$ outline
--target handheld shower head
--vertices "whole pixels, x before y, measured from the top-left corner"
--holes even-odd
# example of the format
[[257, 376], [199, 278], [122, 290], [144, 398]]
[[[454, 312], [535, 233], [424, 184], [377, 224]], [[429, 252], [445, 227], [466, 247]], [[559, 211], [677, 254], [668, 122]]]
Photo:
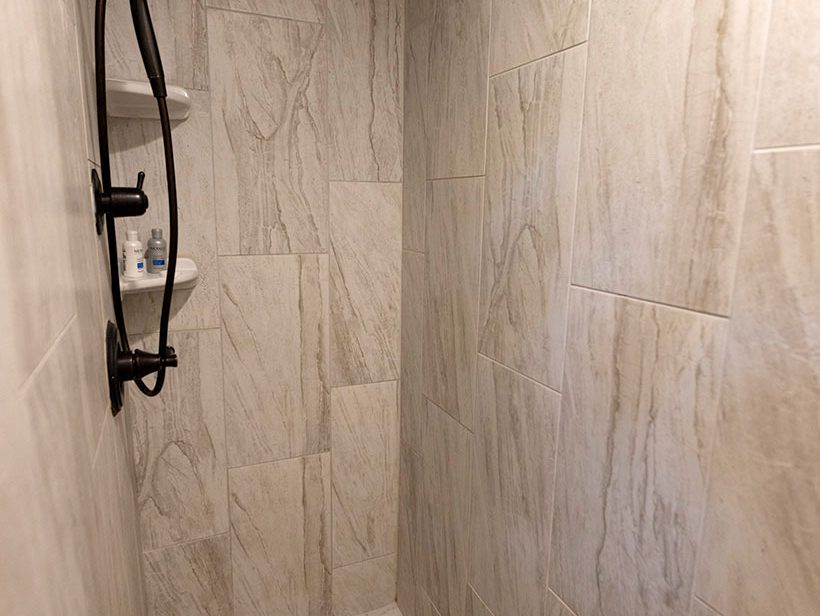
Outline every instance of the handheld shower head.
[[149, 10], [147, 0], [131, 0], [130, 4], [134, 27], [140, 51], [149, 81], [155, 98], [165, 98], [167, 94], [163, 67]]

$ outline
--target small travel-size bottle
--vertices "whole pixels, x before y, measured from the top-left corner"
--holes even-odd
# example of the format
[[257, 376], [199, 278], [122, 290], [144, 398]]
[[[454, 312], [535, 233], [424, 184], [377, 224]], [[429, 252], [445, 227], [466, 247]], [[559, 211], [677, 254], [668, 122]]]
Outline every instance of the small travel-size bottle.
[[122, 246], [123, 268], [123, 276], [128, 279], [138, 279], [144, 277], [143, 247], [138, 236], [138, 231], [134, 230], [126, 230], [126, 240]]
[[162, 229], [154, 228], [152, 231], [152, 236], [147, 243], [148, 272], [152, 273], [159, 273], [167, 270], [167, 242], [162, 236]]

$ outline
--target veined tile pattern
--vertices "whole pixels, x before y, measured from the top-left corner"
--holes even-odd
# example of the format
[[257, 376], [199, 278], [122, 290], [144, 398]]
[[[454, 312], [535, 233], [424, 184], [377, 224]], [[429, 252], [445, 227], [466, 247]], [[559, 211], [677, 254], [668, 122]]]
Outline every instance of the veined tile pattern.
[[495, 74], [529, 62], [575, 45], [586, 40], [589, 14], [589, 0], [519, 0], [494, 2], [492, 7], [491, 50], [490, 73]]
[[546, 616], [576, 616], [552, 591], [548, 589], [547, 594], [547, 607]]
[[331, 300], [332, 327], [331, 344], [332, 386], [340, 386], [391, 380], [399, 378], [400, 348], [401, 253], [401, 185], [394, 184], [354, 182], [346, 183], [332, 182], [330, 186]]
[[787, 2], [773, 2], [763, 78], [761, 88], [756, 137], [756, 147], [765, 147], [814, 143], [820, 143], [820, 112], [817, 101], [820, 90], [820, 37], [816, 36], [820, 28], [820, 4], [813, 0], [791, 0]]
[[330, 616], [331, 609], [330, 528], [330, 453], [234, 469], [229, 470], [231, 510], [231, 533], [235, 616], [267, 616], [271, 614], [291, 614], [295, 616]]
[[218, 228], [217, 238], [220, 255], [321, 252], [327, 249], [327, 215], [328, 199], [325, 122], [326, 64], [322, 25], [222, 11], [209, 11], [208, 20], [211, 67], [215, 186]]
[[660, 4], [646, 0], [595, 0], [592, 11], [572, 281], [580, 285], [717, 314], [728, 314], [754, 129], [755, 95], [759, 81], [769, 2], [687, 0]]
[[373, 611], [390, 605], [395, 601], [396, 591], [396, 553], [333, 569], [333, 616], [364, 616]]
[[[225, 496], [227, 489], [223, 403], [222, 370], [219, 330], [205, 330], [196, 332], [172, 333], [168, 343], [175, 348], [180, 359], [178, 367], [167, 371], [165, 386], [158, 396], [149, 398], [135, 393], [128, 400], [134, 456], [138, 505], [143, 549], [147, 550], [171, 544], [217, 534], [228, 531], [228, 512]], [[158, 336], [153, 335], [138, 342], [141, 347], [153, 350], [157, 348]]]
[[232, 601], [230, 547], [229, 536], [225, 534], [190, 543], [176, 545], [145, 553], [144, 562], [149, 616], [173, 616], [178, 614], [212, 616], [232, 616]]
[[229, 465], [236, 466], [323, 452], [329, 449], [328, 319], [329, 315], [327, 255], [281, 255], [283, 256], [220, 257], [220, 271], [222, 286], [223, 358], [225, 369], [225, 407]]
[[209, 7], [228, 9], [236, 11], [254, 13], [276, 17], [312, 22], [324, 22], [326, 0], [206, 0]]
[[476, 383], [476, 418], [472, 475], [471, 546], [470, 583], [493, 613], [544, 615], [553, 495], [556, 444], [560, 406], [560, 395], [484, 358], [479, 358]]
[[399, 453], [399, 428], [397, 383], [394, 381], [332, 389], [331, 408], [333, 512], [333, 560], [334, 568], [396, 552], [396, 522], [398, 509]]
[[[205, 1], [201, 0], [152, 0], [149, 4], [156, 37], [167, 82], [196, 90], [207, 90], [209, 85], [208, 78], [208, 51]], [[118, 0], [107, 4], [106, 31], [106, 70], [108, 78], [146, 81], [145, 70], [135, 37], [129, 2]]]
[[[210, 106], [208, 93], [191, 91], [192, 104], [188, 120], [172, 125], [179, 205], [179, 255], [194, 258], [199, 270], [197, 286], [190, 290], [175, 290], [172, 301], [170, 329], [219, 328], [219, 313], [213, 184]], [[112, 177], [115, 185], [132, 186], [136, 170], [144, 170], [146, 174], [144, 189], [152, 204], [144, 216], [120, 221], [117, 226], [119, 242], [125, 240], [125, 229], [137, 229], [144, 244], [155, 227], [163, 228], [166, 240], [169, 236], [166, 175], [160, 125], [155, 120], [128, 120], [111, 118], [109, 125], [112, 160]], [[128, 333], [158, 332], [163, 291], [153, 293], [142, 293], [125, 296], [123, 301]]]
[[331, 140], [330, 155], [330, 178], [335, 180], [399, 182], [402, 176], [402, 104], [403, 22], [404, 0], [326, 0], [328, 5], [329, 83], [329, 113]]
[[418, 452], [422, 443], [421, 432], [423, 425], [424, 412], [423, 381], [424, 376], [423, 357], [423, 333], [425, 313], [424, 291], [425, 287], [425, 258], [423, 254], [407, 251], [402, 254], [401, 331], [401, 377], [400, 382], [401, 394], [400, 399], [401, 439]]
[[703, 512], [709, 448], [712, 444], [726, 320], [599, 293], [574, 289], [571, 293], [570, 314], [559, 445], [549, 585], [583, 616], [650, 614], [661, 616], [686, 616], [691, 593], [700, 520]]
[[405, 0], [405, 28], [407, 32], [425, 21], [433, 19], [437, 0]]
[[755, 155], [750, 189], [721, 402], [721, 417], [697, 581], [697, 594], [726, 616], [807, 615], [815, 613], [820, 601], [820, 526], [817, 521], [820, 508], [820, 411], [820, 259], [820, 149]]
[[448, 2], [436, 2], [432, 24], [428, 76], [428, 112], [427, 116], [428, 138], [428, 178], [443, 178], [481, 175], [484, 171], [487, 83], [489, 46], [490, 0], [456, 0]]
[[490, 80], [487, 162], [482, 258], [479, 348], [483, 353], [528, 376], [555, 389], [560, 389], [570, 266], [570, 253], [578, 166], [586, 48], [581, 46]]
[[480, 224], [483, 187], [482, 177], [429, 182], [426, 209], [426, 238], [427, 248], [425, 266], [424, 385], [425, 395], [468, 428], [472, 427], [473, 405], [473, 388], [477, 347]]

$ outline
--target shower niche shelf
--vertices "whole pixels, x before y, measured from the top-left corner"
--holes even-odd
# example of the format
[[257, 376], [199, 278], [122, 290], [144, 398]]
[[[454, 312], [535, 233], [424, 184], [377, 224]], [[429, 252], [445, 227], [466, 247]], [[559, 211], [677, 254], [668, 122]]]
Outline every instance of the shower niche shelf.
[[[143, 278], [132, 280], [126, 279], [120, 274], [120, 288], [123, 295], [161, 291], [165, 288], [166, 272], [158, 273], [152, 273], [146, 272]], [[174, 283], [174, 290], [190, 289], [196, 286], [199, 274], [197, 265], [191, 258], [178, 257]]]
[[[106, 79], [107, 112], [110, 117], [125, 118], [150, 119], [159, 120], [159, 115], [156, 100], [153, 95], [151, 85], [147, 82], [117, 79]], [[191, 99], [189, 93], [183, 87], [167, 85], [167, 102], [170, 120], [175, 121], [182, 121], [188, 118], [191, 105]]]

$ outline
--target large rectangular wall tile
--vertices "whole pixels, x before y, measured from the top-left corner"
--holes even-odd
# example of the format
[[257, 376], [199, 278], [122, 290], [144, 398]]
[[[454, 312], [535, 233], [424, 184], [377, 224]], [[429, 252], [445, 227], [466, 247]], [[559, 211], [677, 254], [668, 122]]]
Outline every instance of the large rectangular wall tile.
[[332, 137], [330, 151], [330, 178], [336, 180], [383, 181], [399, 182], [402, 175], [402, 81], [404, 0], [328, 0], [329, 88], [329, 126]]
[[231, 560], [229, 535], [223, 535], [146, 552], [144, 556], [148, 616], [172, 616], [182, 614], [189, 616], [232, 616]]
[[473, 386], [477, 346], [480, 224], [483, 189], [482, 177], [428, 182], [426, 237], [427, 249], [425, 265], [426, 269], [424, 347], [424, 388], [426, 396], [468, 427], [472, 425]]
[[820, 29], [820, 4], [813, 0], [791, 0], [787, 2], [773, 2], [772, 14], [760, 98], [756, 139], [756, 145], [760, 147], [820, 143], [820, 111], [817, 101], [820, 90], [820, 38], [817, 34]]
[[390, 382], [333, 389], [331, 406], [333, 507], [333, 565], [337, 567], [396, 552], [396, 530], [398, 506], [399, 450], [398, 397], [397, 382]]
[[721, 418], [697, 580], [697, 594], [726, 616], [762, 616], [772, 614], [812, 615], [820, 605], [820, 444], [820, 353], [820, 149], [809, 151], [755, 155], [747, 210], [721, 401]]
[[661, 4], [647, 0], [595, 0], [592, 11], [573, 265], [573, 283], [626, 295], [719, 314], [728, 314], [753, 135], [756, 94], [762, 58], [768, 2], [740, 2], [723, 0], [705, 3], [689, 0]]
[[726, 321], [718, 318], [584, 290], [572, 290], [559, 446], [550, 567], [550, 587], [580, 614], [587, 616], [650, 614], [661, 616], [686, 616], [691, 593], [696, 546], [703, 509], [709, 448], [712, 444]]
[[[158, 396], [150, 398], [135, 393], [128, 399], [134, 452], [138, 501], [143, 550], [225, 532], [228, 528], [227, 485], [223, 404], [222, 367], [219, 329], [195, 332], [171, 333], [168, 343], [177, 350], [179, 366], [167, 372], [165, 387]], [[139, 341], [140, 347], [156, 351], [159, 337], [154, 335]]]
[[467, 588], [470, 491], [470, 471], [473, 434], [432, 403], [428, 403], [423, 445], [421, 454], [422, 474], [419, 513], [419, 577], [422, 587], [442, 616], [465, 616], [466, 588]]
[[320, 252], [327, 248], [327, 201], [328, 197], [325, 124], [326, 64], [322, 25], [216, 10], [208, 13], [209, 43], [211, 66], [215, 187], [219, 254], [258, 254]]
[[396, 595], [396, 554], [391, 554], [386, 556], [333, 569], [333, 616], [359, 616], [394, 603]]
[[471, 545], [471, 584], [494, 614], [544, 614], [552, 510], [556, 444], [561, 396], [484, 358], [479, 358], [477, 373], [475, 437], [472, 476]]
[[[167, 82], [173, 84], [198, 90], [208, 89], [208, 51], [205, 1], [201, 0], [150, 0], [149, 5], [155, 33]], [[119, 0], [107, 4], [106, 29], [106, 65], [107, 77], [112, 78], [146, 81], [145, 70], [135, 36], [129, 2]]]
[[231, 510], [231, 533], [235, 616], [266, 616], [270, 614], [293, 614], [299, 616], [329, 616], [331, 607], [330, 528], [330, 453], [229, 470]]
[[494, 74], [504, 71], [578, 44], [586, 39], [588, 26], [589, 0], [523, 0], [515, 2], [507, 1], [493, 2], [492, 11], [492, 30], [490, 72]]
[[481, 175], [484, 169], [488, 56], [489, 50], [490, 0], [456, 0], [451, 2], [437, 2], [432, 23], [428, 76], [429, 89], [428, 140], [428, 178], [439, 178]]
[[419, 561], [420, 555], [419, 544], [420, 500], [422, 475], [421, 456], [403, 443], [400, 447], [399, 503], [398, 532], [397, 577], [397, 603], [404, 616], [422, 616], [422, 611], [420, 594]]
[[[175, 290], [172, 303], [170, 329], [219, 328], [219, 304], [212, 160], [211, 124], [209, 94], [201, 92], [190, 92], [192, 107], [187, 121], [172, 124], [174, 152], [179, 203], [179, 255], [194, 258], [200, 274], [195, 288], [187, 290]], [[138, 170], [144, 170], [146, 174], [144, 189], [152, 203], [145, 215], [139, 218], [122, 219], [117, 223], [119, 240], [124, 241], [126, 228], [138, 230], [144, 246], [151, 236], [151, 228], [163, 228], [165, 238], [169, 240], [169, 226], [165, 165], [160, 124], [154, 120], [112, 119], [109, 124], [112, 159], [112, 177], [115, 185], [131, 186]], [[129, 333], [158, 332], [163, 292], [130, 294], [122, 299]]]
[[542, 383], [560, 390], [570, 264], [572, 229], [576, 190], [586, 49], [583, 46], [491, 79], [490, 86], [486, 184], [482, 256], [479, 348], [481, 352]]
[[213, 7], [253, 13], [312, 22], [324, 22], [326, 0], [207, 0], [208, 7]]
[[332, 182], [330, 190], [331, 296], [332, 331], [331, 342], [331, 367], [333, 386], [339, 386], [393, 380], [399, 377], [400, 349], [401, 240], [401, 185], [354, 182], [348, 183]]
[[424, 377], [423, 354], [425, 268], [425, 258], [423, 254], [405, 251], [402, 258], [401, 337], [401, 364], [400, 397], [401, 439], [417, 451], [420, 451], [425, 402], [423, 394], [423, 381]]
[[229, 465], [235, 466], [322, 452], [329, 450], [328, 316], [327, 257], [323, 255], [291, 255], [293, 256], [225, 257], [220, 259], [220, 273], [222, 285], [223, 353], [225, 372], [225, 407]]

